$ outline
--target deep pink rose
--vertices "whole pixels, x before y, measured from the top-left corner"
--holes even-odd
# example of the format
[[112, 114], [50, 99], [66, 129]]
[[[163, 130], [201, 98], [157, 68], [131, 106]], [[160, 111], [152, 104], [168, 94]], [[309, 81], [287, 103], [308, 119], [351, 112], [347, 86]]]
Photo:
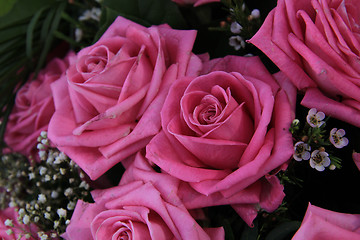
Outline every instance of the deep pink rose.
[[137, 240], [194, 239], [202, 240], [211, 239], [215, 240], [220, 239], [224, 239], [224, 233], [222, 229], [211, 229], [209, 234], [200, 227], [185, 208], [180, 203], [175, 196], [168, 196], [162, 193], [150, 182], [135, 181], [124, 185], [104, 190], [96, 190], [92, 192], [95, 203], [87, 203], [78, 201], [69, 225], [63, 237], [68, 240], [72, 239], [76, 240], [80, 239], [85, 240], [99, 239], [97, 240], [120, 239]]
[[160, 129], [160, 111], [169, 86], [176, 78], [188, 75], [197, 75], [201, 66], [201, 61], [191, 52], [196, 35], [195, 31], [174, 30], [165, 25], [146, 28], [119, 16], [107, 30], [97, 43], [81, 50], [77, 55], [77, 61], [70, 66], [65, 77], [52, 85], [56, 111], [49, 125], [49, 138], [53, 142], [82, 168], [93, 180], [99, 177], [117, 163], [144, 147], [149, 141]]
[[352, 157], [354, 161], [354, 162], [359, 170], [360, 170], [360, 153], [353, 152]]
[[194, 5], [194, 7], [201, 6], [199, 5], [207, 4], [213, 2], [220, 2], [220, 0], [171, 0], [174, 2], [180, 5]]
[[276, 8], [270, 12], [260, 30], [250, 41], [267, 55], [291, 80], [305, 95], [301, 104], [309, 108], [315, 108], [330, 116], [360, 127], [360, 26], [359, 10], [360, 2], [356, 0], [304, 0], [300, 1], [294, 0], [279, 0]]
[[[0, 238], [3, 240], [15, 240], [19, 239], [23, 240], [28, 239], [34, 240], [35, 239], [39, 239], [37, 233], [39, 229], [34, 225], [33, 224], [29, 225], [20, 224], [17, 219], [18, 215], [14, 208], [7, 208], [3, 210], [0, 210]], [[12, 226], [8, 226], [11, 224], [5, 225], [6, 220], [8, 224], [10, 219]], [[26, 233], [30, 233], [30, 238], [27, 238]], [[12, 234], [7, 234], [10, 233], [11, 230]]]
[[295, 234], [292, 240], [343, 240], [347, 239], [351, 240], [360, 239], [360, 214], [348, 214], [335, 212], [317, 207], [309, 204], [308, 208], [306, 212], [305, 216], [299, 229]]
[[[213, 194], [214, 198], [196, 202], [198, 208], [205, 206], [218, 205], [234, 196], [239, 198], [233, 202], [233, 206], [244, 219], [250, 224], [257, 214], [256, 210], [259, 206], [269, 211], [276, 209], [283, 199], [282, 187], [277, 178], [272, 175], [272, 171], [280, 167], [289, 160], [293, 152], [292, 136], [288, 130], [294, 116], [294, 109], [296, 90], [286, 81], [281, 74], [277, 75], [279, 82], [268, 72], [257, 57], [243, 57], [229, 56], [222, 59], [216, 59], [204, 64], [204, 75], [197, 77], [186, 77], [179, 80], [172, 85], [161, 112], [163, 130], [153, 138], [147, 147], [147, 158], [169, 174], [189, 184], [199, 195], [208, 196]], [[246, 192], [257, 197], [246, 203]], [[284, 83], [284, 89], [280, 88], [279, 83]], [[194, 201], [202, 196], [193, 196]]]
[[37, 139], [41, 131], [47, 130], [50, 119], [55, 111], [54, 106], [53, 97], [51, 91], [50, 84], [59, 79], [62, 74], [64, 74], [69, 64], [69, 59], [74, 54], [70, 54], [63, 60], [57, 58], [48, 63], [44, 69], [40, 71], [36, 79], [32, 80], [31, 81], [32, 75], [29, 80], [17, 93], [14, 107], [10, 115], [5, 134], [5, 141], [11, 150], [18, 152], [24, 155], [36, 157], [36, 151]]

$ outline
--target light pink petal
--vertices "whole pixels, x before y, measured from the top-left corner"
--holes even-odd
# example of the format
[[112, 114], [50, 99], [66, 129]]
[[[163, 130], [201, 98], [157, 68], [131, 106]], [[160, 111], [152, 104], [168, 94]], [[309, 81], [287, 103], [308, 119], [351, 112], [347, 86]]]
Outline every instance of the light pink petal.
[[286, 52], [278, 45], [271, 40], [272, 32], [273, 31], [272, 27], [280, 23], [274, 23], [274, 16], [275, 12], [273, 11], [268, 14], [268, 15], [259, 31], [248, 41], [253, 44], [266, 54], [280, 69], [293, 83], [299, 89], [303, 89], [309, 87], [315, 87], [316, 85], [303, 70], [301, 64], [299, 67], [298, 61], [288, 56]]
[[[157, 165], [163, 170], [167, 172], [171, 175], [188, 182], [199, 182], [208, 179], [221, 179], [229, 174], [229, 170], [215, 170], [197, 167], [195, 160], [190, 158], [194, 156], [192, 156], [183, 149], [178, 153], [183, 153], [181, 156], [177, 155], [177, 151], [174, 151], [174, 147], [180, 147], [176, 145], [180, 144], [173, 141], [173, 144], [170, 144], [169, 140], [163, 131], [162, 131], [154, 137], [147, 146], [147, 151], [146, 156], [149, 160]], [[187, 161], [191, 161], [191, 165], [185, 164]]]
[[[136, 144], [136, 151], [132, 152], [134, 153], [144, 147], [148, 142], [152, 136], [159, 132], [161, 127], [160, 112], [164, 102], [170, 86], [176, 78], [175, 77], [177, 74], [177, 69], [176, 65], [172, 65], [166, 72], [164, 76], [161, 90], [156, 98], [152, 102], [143, 115], [140, 119], [136, 126], [132, 131], [125, 139], [121, 139], [111, 144], [103, 146], [98, 149], [107, 157], [115, 156], [117, 154], [128, 148], [134, 147]], [[147, 141], [141, 141], [145, 139]]]
[[350, 77], [341, 74], [333, 68], [327, 64], [310, 50], [301, 42], [292, 35], [290, 33], [289, 37], [289, 41], [294, 48], [298, 51], [307, 63], [307, 71], [310, 76], [315, 79], [321, 89], [331, 96], [335, 96], [340, 94], [344, 96], [350, 97], [354, 99], [360, 100], [359, 94], [360, 90], [358, 86], [353, 83], [354, 80], [350, 80]]
[[91, 233], [90, 226], [92, 221], [97, 214], [104, 210], [104, 207], [100, 205], [96, 205], [84, 202], [82, 200], [78, 200], [73, 214], [70, 223], [66, 229], [66, 233], [63, 237], [67, 240], [76, 239], [93, 240], [93, 237]]
[[204, 165], [204, 167], [209, 166], [216, 169], [231, 169], [237, 166], [241, 156], [248, 144], [229, 140], [215, 139], [202, 138], [183, 135], [180, 133], [181, 129], [178, 129], [180, 119], [175, 119], [170, 122], [167, 130], [176, 137], [176, 138], [184, 147], [198, 158]]
[[299, 229], [296, 233], [292, 239], [297, 240], [319, 240], [332, 239], [336, 240], [345, 239], [356, 239], [360, 238], [360, 214], [351, 214], [339, 213], [331, 211], [314, 206], [309, 203], [309, 205], [302, 223]]
[[327, 116], [331, 116], [338, 119], [349, 123], [355, 126], [360, 127], [360, 114], [359, 110], [355, 109], [340, 102], [331, 99], [323, 95], [319, 90], [314, 88], [309, 88], [306, 92], [304, 97], [301, 102], [301, 104], [309, 108], [315, 108], [325, 113]]
[[261, 208], [267, 211], [268, 212], [272, 212], [276, 210], [282, 203], [285, 196], [284, 190], [284, 186], [282, 185], [277, 177], [273, 175], [266, 175], [262, 182], [261, 200], [260, 203]]
[[[252, 186], [241, 191], [229, 197], [224, 197], [220, 192], [216, 192], [211, 194], [205, 195], [196, 190], [190, 185], [186, 183], [183, 183], [179, 186], [178, 193], [187, 209], [195, 209], [213, 206], [224, 205], [244, 205], [251, 204], [256, 205], [260, 200], [260, 195], [259, 190], [261, 189], [257, 187], [257, 184], [253, 184]], [[213, 181], [214, 184], [216, 181]]]
[[[189, 60], [193, 57], [192, 53], [192, 49], [195, 41], [196, 35], [196, 30], [177, 30], [171, 29], [167, 27], [159, 27], [159, 31], [161, 35], [166, 39], [166, 49], [163, 50], [167, 53], [170, 61], [178, 64], [178, 69], [179, 69], [177, 77], [179, 78], [185, 76], [187, 72], [189, 67], [196, 67], [189, 65], [194, 62]], [[198, 72], [198, 70], [194, 72]]]

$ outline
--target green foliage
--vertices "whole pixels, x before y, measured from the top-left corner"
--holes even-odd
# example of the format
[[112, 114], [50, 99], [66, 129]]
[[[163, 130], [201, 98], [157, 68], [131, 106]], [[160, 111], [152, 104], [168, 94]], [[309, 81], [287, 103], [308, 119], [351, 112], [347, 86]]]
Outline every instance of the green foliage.
[[302, 222], [296, 221], [286, 221], [288, 222], [284, 222], [278, 225], [273, 229], [272, 229], [266, 237], [265, 240], [283, 240], [290, 239], [298, 229], [300, 227], [301, 223]]
[[112, 0], [104, 0], [103, 3], [104, 6], [115, 11], [119, 15], [127, 18], [145, 26], [157, 25], [165, 23], [169, 24], [172, 28], [182, 28], [186, 27], [186, 23], [178, 7], [174, 2], [166, 0], [126, 0], [122, 1]]
[[13, 7], [18, 0], [0, 0], [0, 7], [1, 5], [0, 12], [0, 16], [3, 16], [7, 14]]
[[246, 225], [243, 230], [241, 234], [240, 240], [257, 240], [258, 238], [259, 233], [258, 220], [256, 219], [253, 224], [255, 225], [250, 227]]

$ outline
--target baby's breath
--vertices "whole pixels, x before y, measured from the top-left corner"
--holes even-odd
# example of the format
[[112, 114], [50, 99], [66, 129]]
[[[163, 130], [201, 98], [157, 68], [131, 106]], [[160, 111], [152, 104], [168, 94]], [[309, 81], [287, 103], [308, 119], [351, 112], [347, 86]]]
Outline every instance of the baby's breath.
[[[16, 206], [19, 217], [18, 222], [27, 225], [34, 222], [41, 230], [38, 234], [39, 239], [52, 239], [57, 237], [64, 232], [66, 227], [69, 222], [77, 201], [79, 199], [86, 201], [91, 201], [91, 196], [89, 193], [89, 186], [83, 179], [85, 176], [76, 164], [72, 161], [62, 152], [57, 149], [51, 148], [49, 140], [47, 138], [47, 134], [44, 130], [38, 138], [37, 147], [39, 151], [40, 163], [31, 162], [23, 156], [18, 154], [10, 154], [1, 156], [0, 163], [0, 186], [6, 190], [0, 193], [1, 207], [3, 208]], [[5, 223], [11, 225], [10, 220]], [[23, 236], [28, 233], [24, 232]], [[11, 229], [7, 232], [11, 233]]]

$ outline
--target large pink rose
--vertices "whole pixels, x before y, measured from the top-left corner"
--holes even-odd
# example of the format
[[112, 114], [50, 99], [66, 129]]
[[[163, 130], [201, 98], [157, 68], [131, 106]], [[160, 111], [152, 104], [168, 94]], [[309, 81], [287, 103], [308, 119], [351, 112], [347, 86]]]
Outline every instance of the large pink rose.
[[[28, 239], [34, 240], [35, 239], [39, 239], [37, 232], [40, 230], [33, 224], [25, 225], [18, 222], [17, 217], [18, 219], [18, 214], [14, 208], [7, 208], [3, 210], [0, 210], [0, 238], [3, 240], [15, 240], [19, 239], [23, 240]], [[29, 236], [24, 235], [28, 232]]]
[[[243, 57], [229, 56], [223, 59], [215, 59], [205, 64], [204, 73], [211, 73], [196, 77], [188, 77], [180, 79], [172, 85], [161, 112], [162, 122], [162, 131], [154, 137], [147, 147], [147, 158], [169, 174], [187, 183], [199, 194], [206, 197], [213, 194], [214, 198], [208, 198], [202, 202], [207, 206], [216, 205], [235, 196], [239, 197], [238, 202], [233, 201], [233, 206], [244, 219], [250, 224], [255, 217], [258, 207], [271, 211], [277, 208], [283, 199], [282, 187], [276, 177], [272, 175], [272, 171], [280, 167], [289, 160], [293, 152], [292, 136], [288, 130], [294, 116], [294, 107], [296, 91], [281, 74], [277, 75], [279, 82], [268, 72], [257, 57]], [[259, 196], [249, 202], [241, 200], [246, 198], [246, 193]], [[202, 201], [197, 201], [197, 207], [201, 207]], [[279, 83], [284, 83], [284, 89], [280, 88]], [[194, 196], [194, 201], [201, 196]]]
[[71, 54], [63, 60], [57, 58], [48, 63], [48, 64], [44, 69], [40, 71], [36, 79], [32, 80], [30, 79], [17, 93], [14, 107], [10, 115], [5, 134], [5, 141], [11, 150], [21, 153], [27, 156], [35, 156], [37, 141], [37, 139], [41, 131], [47, 130], [49, 122], [55, 110], [54, 107], [53, 97], [51, 91], [50, 84], [59, 79], [62, 74], [64, 74], [69, 64], [69, 59], [73, 55]]
[[174, 2], [180, 5], [194, 5], [196, 7], [201, 5], [206, 4], [213, 2], [220, 2], [220, 0], [171, 0]]
[[77, 55], [76, 63], [70, 66], [65, 77], [52, 85], [56, 110], [49, 125], [49, 138], [84, 170], [93, 180], [99, 177], [117, 163], [144, 147], [149, 141], [160, 129], [160, 111], [169, 86], [176, 78], [188, 75], [196, 75], [200, 71], [201, 61], [191, 52], [196, 35], [195, 31], [174, 30], [165, 25], [146, 28], [119, 16], [107, 30], [97, 43], [81, 50]]
[[277, 6], [267, 17], [264, 23], [258, 32], [250, 41], [267, 55], [291, 80], [299, 89], [306, 92], [301, 104], [309, 108], [315, 108], [331, 116], [354, 125], [360, 128], [360, 26], [359, 10], [360, 2], [356, 0], [304, 0], [300, 1], [294, 0], [279, 0]]
[[360, 214], [348, 214], [335, 212], [317, 207], [309, 204], [308, 208], [306, 212], [305, 216], [299, 229], [291, 240], [342, 240], [347, 239], [351, 240], [360, 239]]
[[73, 239], [91, 240], [96, 239], [100, 240], [117, 239], [140, 240], [190, 239], [199, 240], [214, 239], [212, 240], [224, 239], [224, 232], [222, 228], [216, 229], [211, 229], [207, 232], [199, 226], [186, 209], [178, 200], [175, 195], [168, 195], [161, 192], [150, 182], [135, 181], [124, 185], [104, 190], [96, 190], [92, 192], [95, 203], [87, 203], [78, 201], [69, 226], [67, 227], [66, 232], [62, 237], [68, 240]]

